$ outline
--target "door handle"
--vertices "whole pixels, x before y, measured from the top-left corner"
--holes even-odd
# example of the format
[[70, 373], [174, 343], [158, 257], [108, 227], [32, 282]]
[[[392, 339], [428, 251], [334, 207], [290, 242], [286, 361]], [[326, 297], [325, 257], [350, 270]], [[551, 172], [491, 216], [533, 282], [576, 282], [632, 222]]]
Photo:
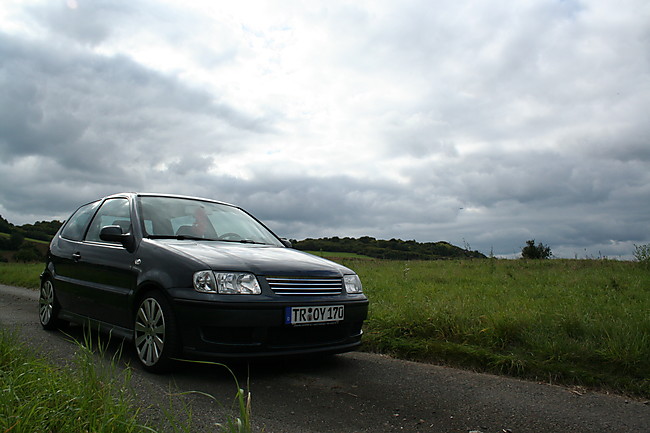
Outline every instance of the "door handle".
[[76, 252], [72, 254], [72, 257], [74, 261], [79, 261], [81, 258], [81, 254], [78, 252]]

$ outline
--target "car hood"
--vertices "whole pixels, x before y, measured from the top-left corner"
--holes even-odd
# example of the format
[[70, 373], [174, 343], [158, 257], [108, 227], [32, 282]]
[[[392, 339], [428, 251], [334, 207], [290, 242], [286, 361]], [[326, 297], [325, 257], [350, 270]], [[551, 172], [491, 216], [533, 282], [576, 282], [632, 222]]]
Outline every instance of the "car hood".
[[350, 269], [328, 260], [290, 248], [250, 244], [237, 244], [222, 242], [177, 240], [158, 241], [168, 249], [175, 250], [203, 263], [214, 270], [253, 272], [258, 275], [289, 276], [338, 276], [355, 273]]

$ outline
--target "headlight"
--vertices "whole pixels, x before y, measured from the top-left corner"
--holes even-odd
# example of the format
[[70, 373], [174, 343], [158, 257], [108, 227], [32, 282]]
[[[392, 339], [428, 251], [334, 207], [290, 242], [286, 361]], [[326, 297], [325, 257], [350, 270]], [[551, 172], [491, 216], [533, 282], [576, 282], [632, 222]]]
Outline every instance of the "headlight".
[[193, 282], [195, 290], [200, 292], [226, 294], [252, 294], [254, 295], [261, 294], [261, 288], [255, 276], [249, 273], [225, 272], [199, 271], [194, 274]]
[[344, 275], [344, 281], [346, 292], [349, 294], [357, 294], [362, 293], [362, 285], [359, 278], [356, 274], [354, 275]]
[[255, 275], [248, 273], [215, 273], [218, 293], [223, 294], [261, 294], [261, 289]]
[[200, 271], [193, 274], [193, 284], [196, 291], [210, 293], [217, 293], [217, 288], [215, 279], [212, 271]]

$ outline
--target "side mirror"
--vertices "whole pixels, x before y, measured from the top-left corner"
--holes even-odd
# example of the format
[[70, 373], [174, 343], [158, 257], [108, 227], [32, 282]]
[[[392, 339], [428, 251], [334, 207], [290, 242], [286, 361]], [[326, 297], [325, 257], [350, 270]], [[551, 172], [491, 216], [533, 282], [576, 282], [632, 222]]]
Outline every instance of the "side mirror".
[[285, 238], [282, 238], [280, 239], [283, 245], [288, 248], [293, 248], [291, 241]]
[[121, 227], [117, 225], [113, 225], [109, 226], [101, 227], [100, 234], [100, 239], [107, 242], [115, 242], [120, 243], [129, 251], [133, 252], [134, 241], [133, 236], [129, 233], [123, 233]]

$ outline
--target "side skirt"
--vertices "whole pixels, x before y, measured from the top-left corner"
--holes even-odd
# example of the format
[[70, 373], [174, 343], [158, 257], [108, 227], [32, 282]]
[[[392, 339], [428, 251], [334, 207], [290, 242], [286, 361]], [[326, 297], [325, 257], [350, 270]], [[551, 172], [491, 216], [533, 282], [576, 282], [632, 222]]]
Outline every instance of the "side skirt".
[[87, 326], [94, 330], [131, 341], [133, 338], [133, 330], [93, 319], [64, 310], [60, 310], [58, 317], [59, 319], [66, 320], [83, 326]]

